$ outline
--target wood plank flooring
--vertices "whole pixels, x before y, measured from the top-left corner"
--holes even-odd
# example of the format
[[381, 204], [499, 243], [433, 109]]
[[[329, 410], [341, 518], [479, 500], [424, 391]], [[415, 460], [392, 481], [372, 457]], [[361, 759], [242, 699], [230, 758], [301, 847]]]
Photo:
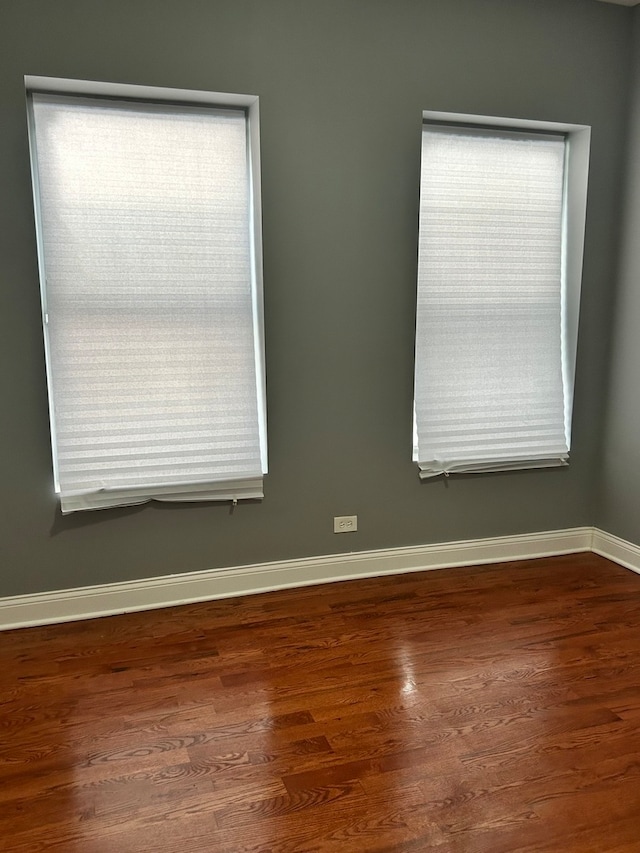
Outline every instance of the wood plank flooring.
[[592, 554], [349, 582], [0, 634], [0, 850], [10, 853], [140, 853], [382, 853], [437, 850], [441, 853], [627, 853], [640, 851], [640, 577]]

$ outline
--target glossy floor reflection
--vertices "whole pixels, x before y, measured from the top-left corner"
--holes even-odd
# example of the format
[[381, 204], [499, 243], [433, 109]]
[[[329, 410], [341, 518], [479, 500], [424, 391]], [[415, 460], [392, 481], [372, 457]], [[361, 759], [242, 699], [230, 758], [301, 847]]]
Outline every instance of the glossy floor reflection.
[[640, 577], [599, 557], [584, 554], [543, 560], [363, 580], [0, 634], [0, 849], [12, 853], [46, 850], [92, 853], [141, 851], [229, 853], [302, 853], [439, 850], [448, 853], [638, 851], [640, 843]]

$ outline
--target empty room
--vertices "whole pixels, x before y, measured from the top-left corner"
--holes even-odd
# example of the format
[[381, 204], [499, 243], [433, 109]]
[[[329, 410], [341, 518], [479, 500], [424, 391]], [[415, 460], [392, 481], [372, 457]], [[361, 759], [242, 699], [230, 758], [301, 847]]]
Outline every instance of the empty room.
[[640, 6], [629, 0], [38, 0], [0, 0], [0, 325], [3, 402], [0, 564], [0, 850], [10, 852], [382, 853], [438, 850], [444, 853], [630, 853], [640, 848]]

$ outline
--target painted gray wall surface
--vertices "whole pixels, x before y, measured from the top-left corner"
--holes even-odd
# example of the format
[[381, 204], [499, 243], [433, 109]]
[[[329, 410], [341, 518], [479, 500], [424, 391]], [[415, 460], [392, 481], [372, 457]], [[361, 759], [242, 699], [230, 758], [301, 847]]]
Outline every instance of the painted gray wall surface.
[[[569, 527], [594, 521], [594, 469], [599, 450], [611, 296], [616, 259], [621, 151], [624, 137], [632, 10], [583, 0], [128, 0], [2, 0], [0, 7], [0, 313], [2, 417], [0, 516], [2, 520], [0, 596], [271, 560]], [[233, 514], [227, 505], [176, 506], [159, 504], [61, 517], [53, 492], [23, 84], [25, 73], [256, 94], [261, 98], [264, 248], [270, 469], [264, 502], [239, 506]], [[572, 458], [570, 468], [454, 478], [420, 483], [410, 457], [420, 128], [423, 109], [521, 117], [592, 125], [593, 139]], [[337, 537], [332, 532], [332, 515], [359, 514], [359, 532]]]
[[635, 65], [631, 76], [633, 81], [626, 163], [626, 184], [623, 196], [624, 206], [619, 283], [615, 301], [615, 315], [613, 324], [611, 370], [608, 394], [605, 398], [607, 420], [603, 443], [603, 476], [599, 491], [600, 499], [597, 515], [597, 526], [634, 543], [640, 544], [640, 227], [640, 12], [635, 12], [634, 47]]

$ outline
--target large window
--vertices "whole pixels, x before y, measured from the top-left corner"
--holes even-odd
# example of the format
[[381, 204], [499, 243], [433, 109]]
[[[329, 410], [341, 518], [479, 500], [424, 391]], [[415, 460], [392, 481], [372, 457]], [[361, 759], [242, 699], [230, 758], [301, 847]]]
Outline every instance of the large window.
[[266, 463], [257, 98], [29, 77], [27, 88], [55, 482], [63, 512], [139, 503], [149, 500], [211, 500], [261, 497]]
[[583, 127], [427, 113], [423, 125], [420, 206], [414, 419], [414, 457], [423, 478], [442, 474], [563, 465], [568, 462], [585, 210], [589, 130]]

